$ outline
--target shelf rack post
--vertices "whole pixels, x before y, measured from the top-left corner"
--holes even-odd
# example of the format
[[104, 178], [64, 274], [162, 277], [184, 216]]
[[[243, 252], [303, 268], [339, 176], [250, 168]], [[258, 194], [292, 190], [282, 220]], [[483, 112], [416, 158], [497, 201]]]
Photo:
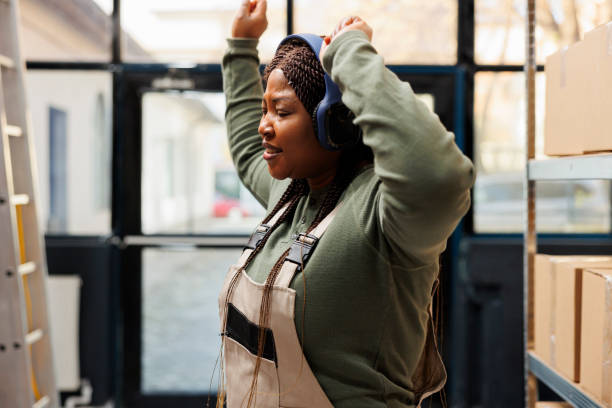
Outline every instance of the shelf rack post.
[[525, 40], [526, 52], [526, 60], [524, 68], [526, 80], [526, 162], [524, 180], [525, 207], [523, 281], [523, 326], [524, 368], [525, 390], [525, 403], [527, 408], [535, 408], [535, 403], [537, 399], [537, 380], [529, 369], [527, 354], [529, 350], [533, 348], [534, 334], [534, 306], [533, 280], [535, 255], [537, 251], [535, 208], [536, 197], [535, 190], [535, 180], [530, 180], [528, 162], [535, 158], [535, 76], [536, 72], [535, 39], [536, 12], [535, 7], [536, 0], [528, 0], [526, 14], [526, 36]]

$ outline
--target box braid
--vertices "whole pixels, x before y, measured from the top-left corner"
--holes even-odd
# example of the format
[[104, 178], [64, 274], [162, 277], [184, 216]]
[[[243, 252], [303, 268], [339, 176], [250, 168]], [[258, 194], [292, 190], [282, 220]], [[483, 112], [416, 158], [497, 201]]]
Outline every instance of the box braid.
[[301, 197], [308, 194], [309, 190], [308, 183], [303, 179], [294, 179], [287, 188], [271, 212], [263, 219], [262, 224], [267, 224], [270, 220], [285, 204], [289, 204], [288, 208], [275, 224], [269, 230], [247, 258], [241, 268], [237, 270], [230, 282], [227, 296], [225, 302], [226, 311], [241, 273], [249, 265], [252, 260], [263, 247], [274, 230], [283, 223], [286, 219], [291, 218]]
[[[233, 296], [233, 294], [243, 270], [244, 270], [265, 244], [273, 231], [287, 219], [291, 218], [301, 197], [308, 194], [309, 188], [307, 181], [303, 179], [293, 179], [273, 209], [263, 220], [261, 224], [267, 224], [271, 219], [285, 204], [289, 204], [288, 208], [275, 224], [270, 229], [259, 243], [247, 258], [243, 266], [236, 271], [230, 282], [227, 295], [224, 302], [224, 315], [227, 316], [228, 306]], [[219, 362], [219, 374], [218, 395], [216, 404], [216, 408], [224, 408], [225, 394], [223, 378], [224, 378], [223, 344], [225, 337], [223, 336], [218, 360]], [[261, 353], [258, 353], [258, 358], [256, 364], [256, 373], [259, 372], [260, 361], [263, 354], [263, 347]], [[225, 332], [225, 325], [222, 330], [222, 336]], [[254, 378], [256, 390], [256, 382], [257, 374]], [[209, 406], [210, 398], [207, 403], [207, 407]]]
[[311, 115], [315, 108], [325, 95], [325, 86], [324, 77], [325, 73], [319, 60], [309, 46], [300, 39], [295, 38], [289, 40], [280, 46], [272, 60], [266, 67], [264, 71], [263, 78], [266, 83], [271, 72], [276, 69], [281, 69], [285, 77], [301, 102], [305, 108]]
[[[337, 174], [330, 188], [320, 206], [314, 219], [306, 231], [306, 233], [310, 233], [336, 206], [343, 192], [353, 179], [361, 163], [368, 158], [368, 154], [371, 154], [371, 150], [368, 148], [364, 149], [353, 149], [352, 152], [359, 151], [366, 155], [342, 154]], [[276, 262], [268, 276], [265, 283], [260, 306], [258, 340], [258, 349], [256, 363], [247, 402], [247, 407], [255, 406], [256, 397], [257, 381], [266, 340], [264, 328], [269, 327], [269, 321], [272, 289], [284, 262], [289, 253], [290, 249], [289, 247]], [[304, 292], [304, 306], [301, 313], [305, 314], [305, 300], [306, 292]], [[304, 331], [302, 327], [302, 339], [301, 344], [304, 345]], [[304, 315], [301, 321], [304, 322]]]

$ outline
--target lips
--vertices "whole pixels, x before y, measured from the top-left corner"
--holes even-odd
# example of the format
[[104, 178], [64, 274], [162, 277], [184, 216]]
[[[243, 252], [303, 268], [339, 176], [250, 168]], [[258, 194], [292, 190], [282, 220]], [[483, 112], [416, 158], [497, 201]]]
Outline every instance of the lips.
[[275, 158], [280, 154], [284, 151], [283, 150], [279, 148], [268, 143], [265, 142], [261, 144], [263, 146], [265, 150], [263, 154], [263, 158], [266, 160], [270, 160]]

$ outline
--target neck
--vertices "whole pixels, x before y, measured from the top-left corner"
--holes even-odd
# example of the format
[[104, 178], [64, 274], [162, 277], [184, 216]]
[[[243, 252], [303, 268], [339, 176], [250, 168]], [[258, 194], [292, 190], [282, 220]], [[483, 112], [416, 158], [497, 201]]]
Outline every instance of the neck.
[[315, 190], [320, 189], [330, 184], [334, 180], [336, 173], [336, 169], [337, 168], [333, 167], [324, 173], [312, 178], [307, 178], [308, 183], [311, 191]]

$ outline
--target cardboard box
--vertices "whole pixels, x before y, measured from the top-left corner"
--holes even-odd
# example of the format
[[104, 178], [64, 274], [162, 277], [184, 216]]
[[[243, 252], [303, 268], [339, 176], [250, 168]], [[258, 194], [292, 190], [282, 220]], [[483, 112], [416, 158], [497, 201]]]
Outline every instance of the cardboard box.
[[586, 101], [590, 103], [583, 104], [588, 107], [586, 127], [584, 134], [583, 151], [587, 152], [608, 151], [612, 150], [612, 106], [612, 95], [609, 91], [612, 87], [612, 22], [598, 27], [585, 34], [584, 40], [588, 62], [583, 65], [588, 65], [590, 70], [589, 89]]
[[546, 58], [545, 67], [546, 78], [545, 119], [544, 144], [544, 153], [549, 156], [575, 154], [579, 151], [582, 152], [582, 147], [578, 143], [579, 141], [571, 136], [566, 130], [569, 123], [569, 113], [571, 109], [572, 97], [567, 87], [567, 63], [566, 65], [568, 47], [567, 46]]
[[[581, 333], [575, 333], [580, 330], [580, 318], [576, 316], [576, 310], [580, 312], [580, 303], [581, 295], [576, 296], [576, 267], [598, 267], [612, 265], [612, 256], [554, 256], [537, 253], [535, 257], [534, 284], [534, 352], [549, 366], [562, 372], [573, 381], [579, 381], [579, 358]], [[563, 265], [568, 265], [564, 275], [560, 277], [559, 272]], [[579, 269], [580, 276], [583, 269]]]
[[581, 387], [601, 401], [608, 407], [612, 406], [612, 269], [593, 269], [589, 268], [584, 270], [583, 276], [582, 295], [583, 302], [582, 306], [581, 349], [580, 369]]
[[608, 259], [577, 261], [558, 264], [554, 272], [554, 307], [553, 312], [554, 338], [552, 354], [554, 367], [572, 381], [580, 382], [580, 365], [582, 306], [582, 280], [584, 268], [612, 268], [612, 258], [606, 257]]
[[537, 253], [535, 257], [534, 274], [534, 351], [546, 364], [551, 365], [551, 336], [553, 332], [552, 320], [553, 282], [552, 274], [553, 264], [553, 258], [559, 258]]
[[556, 156], [583, 154], [584, 148], [584, 137], [589, 119], [592, 83], [591, 65], [584, 63], [594, 57], [588, 54], [595, 52], [593, 47], [589, 47], [583, 42], [579, 42], [569, 47], [566, 47], [551, 55], [546, 60], [546, 105], [544, 147], [545, 154]]
[[564, 402], [536, 402], [536, 408], [572, 408], [572, 405], [568, 403]]
[[584, 40], [562, 49], [547, 57], [545, 66], [546, 78], [546, 105], [544, 147], [544, 153], [553, 156], [578, 155], [591, 152], [612, 151], [612, 93], [604, 91], [612, 88], [612, 21], [585, 34]]
[[554, 302], [553, 290], [554, 286], [554, 276], [553, 278], [554, 267], [557, 263], [574, 261], [580, 259], [580, 257], [568, 256], [554, 256], [542, 254], [536, 254], [535, 258], [534, 275], [534, 351], [541, 359], [549, 365], [553, 367], [552, 342], [554, 338], [553, 312]]
[[552, 367], [556, 367], [554, 347], [555, 333], [554, 314], [555, 302], [554, 289], [556, 280], [555, 270], [558, 264], [570, 262], [590, 262], [612, 261], [612, 257], [580, 256], [554, 256], [542, 254], [536, 254], [535, 258], [534, 275], [534, 352], [546, 363]]

